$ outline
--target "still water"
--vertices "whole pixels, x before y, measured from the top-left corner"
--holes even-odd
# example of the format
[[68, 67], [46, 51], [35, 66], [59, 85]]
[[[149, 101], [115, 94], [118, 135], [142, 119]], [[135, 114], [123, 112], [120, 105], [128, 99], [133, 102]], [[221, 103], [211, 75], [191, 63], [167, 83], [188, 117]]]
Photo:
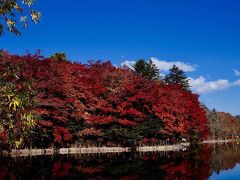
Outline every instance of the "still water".
[[12, 158], [0, 157], [0, 179], [71, 179], [119, 179], [123, 180], [160, 179], [189, 179], [198, 180], [209, 179], [213, 180], [217, 179], [240, 179], [240, 151], [240, 145], [234, 144], [225, 144], [223, 145], [204, 145], [192, 151], [188, 150], [179, 152], [138, 153], [100, 154], [68, 155], [45, 156]]

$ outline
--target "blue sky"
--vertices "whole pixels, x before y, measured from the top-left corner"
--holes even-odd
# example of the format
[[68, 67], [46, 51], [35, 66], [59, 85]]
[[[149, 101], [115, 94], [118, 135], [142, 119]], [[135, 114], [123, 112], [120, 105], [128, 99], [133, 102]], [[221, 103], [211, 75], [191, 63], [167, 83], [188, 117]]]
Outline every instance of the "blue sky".
[[46, 56], [61, 51], [66, 52], [69, 59], [85, 62], [90, 59], [94, 59], [111, 60], [113, 64], [118, 65], [124, 62], [130, 62], [142, 58], [148, 59], [153, 58], [158, 65], [162, 73], [166, 73], [166, 68], [173, 63], [178, 63], [181, 67], [190, 69], [185, 69], [187, 74], [191, 79], [193, 91], [200, 93], [202, 102], [211, 108], [215, 107], [218, 111], [225, 111], [235, 114], [240, 114], [240, 76], [238, 72], [240, 69], [240, 0], [203, 0], [199, 1], [191, 0], [103, 0], [87, 0], [89, 1], [77, 0], [60, 1], [54, 0], [37, 0], [36, 8], [40, 10], [43, 16], [41, 23], [36, 25], [31, 25], [28, 29], [24, 30], [22, 36], [18, 37], [10, 34], [6, 34], [0, 38], [0, 48], [6, 49], [12, 53], [24, 54], [27, 50], [34, 52], [39, 49]]
[[239, 180], [240, 178], [240, 173], [239, 175], [240, 170], [240, 166], [238, 163], [234, 168], [226, 170], [219, 171], [221, 172], [218, 175], [215, 171], [209, 178], [209, 180], [224, 180], [228, 179], [235, 180]]

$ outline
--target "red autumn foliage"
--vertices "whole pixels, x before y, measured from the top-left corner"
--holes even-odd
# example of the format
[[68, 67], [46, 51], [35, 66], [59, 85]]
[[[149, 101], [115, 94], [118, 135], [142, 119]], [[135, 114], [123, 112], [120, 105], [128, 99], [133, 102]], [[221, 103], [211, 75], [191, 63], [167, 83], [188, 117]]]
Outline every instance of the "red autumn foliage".
[[97, 130], [93, 128], [87, 128], [83, 130], [78, 132], [78, 136], [80, 137], [93, 136], [102, 136], [102, 131], [101, 130]]
[[47, 127], [52, 127], [53, 125], [53, 123], [49, 121], [45, 121], [43, 120], [39, 122], [39, 125]]
[[136, 126], [136, 123], [132, 121], [130, 121], [126, 119], [121, 119], [117, 121], [119, 122], [118, 123], [125, 126]]
[[99, 166], [95, 167], [94, 166], [92, 167], [85, 167], [81, 165], [80, 164], [77, 168], [77, 170], [85, 174], [92, 175], [100, 173], [103, 171], [103, 167], [97, 167]]
[[0, 131], [0, 144], [5, 144], [6, 143], [8, 139], [7, 140], [8, 136], [8, 135], [6, 131]]
[[62, 143], [64, 141], [70, 141], [72, 139], [72, 135], [70, 134], [68, 129], [61, 127], [54, 127], [53, 136], [54, 134], [55, 139], [58, 143]]
[[35, 114], [39, 118], [36, 130], [39, 138], [34, 137], [37, 141], [41, 140], [45, 144], [51, 137], [56, 142], [61, 144], [65, 141], [73, 142], [78, 140], [79, 134], [83, 134], [94, 128], [101, 130], [101, 135], [113, 128], [126, 128], [130, 132], [138, 128], [143, 129], [145, 128], [145, 132], [139, 132], [139, 135], [144, 137], [148, 130], [152, 130], [153, 133], [150, 138], [157, 136], [163, 138], [189, 138], [189, 133], [193, 128], [203, 138], [208, 134], [207, 121], [205, 113], [198, 100], [198, 95], [184, 90], [180, 87], [176, 85], [166, 85], [161, 80], [155, 81], [149, 81], [133, 73], [130, 69], [124, 68], [119, 68], [112, 66], [110, 62], [91, 62], [84, 64], [58, 61], [37, 55], [31, 55], [19, 56], [6, 54], [0, 60], [19, 65], [24, 70], [22, 76], [32, 81], [32, 88], [36, 93], [36, 99]]

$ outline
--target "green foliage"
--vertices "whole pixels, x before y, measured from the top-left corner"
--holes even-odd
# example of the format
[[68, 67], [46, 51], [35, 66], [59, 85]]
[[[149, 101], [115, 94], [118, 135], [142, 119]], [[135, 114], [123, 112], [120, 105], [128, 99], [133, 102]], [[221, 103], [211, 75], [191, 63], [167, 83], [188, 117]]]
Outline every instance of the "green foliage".
[[201, 141], [199, 140], [201, 140], [201, 136], [199, 132], [194, 128], [193, 128], [189, 130], [189, 139], [190, 145], [191, 147], [195, 147], [199, 145]]
[[31, 109], [29, 108], [34, 106], [34, 100], [30, 84], [22, 79], [21, 74], [21, 69], [10, 65], [6, 66], [7, 70], [0, 73], [0, 132], [5, 132], [7, 138], [5, 143], [9, 145], [11, 149], [12, 148], [17, 148], [21, 147], [25, 144], [28, 139], [30, 131], [34, 128], [35, 124], [35, 118]]
[[34, 5], [35, 0], [22, 0], [24, 1], [16, 0], [1, 0], [0, 3], [0, 37], [4, 32], [5, 30], [20, 36], [21, 33], [17, 27], [20, 23], [24, 29], [25, 28], [27, 27], [29, 22], [28, 17], [33, 23], [37, 23], [40, 21], [41, 17], [41, 13], [33, 9], [32, 8], [33, 3]]
[[113, 128], [107, 131], [106, 131], [105, 135], [105, 139], [109, 142], [109, 141], [122, 146], [129, 146], [129, 147], [133, 146], [137, 146], [139, 142], [142, 138], [138, 131], [134, 131], [133, 129], [119, 128]]
[[190, 86], [189, 81], [184, 71], [180, 69], [175, 65], [169, 70], [171, 72], [167, 75], [166, 75], [165, 79], [164, 79], [167, 84], [178, 84], [182, 86], [184, 88], [182, 89], [189, 90], [190, 88]]
[[56, 53], [50, 56], [50, 58], [51, 58], [57, 61], [66, 62], [68, 61], [65, 53], [63, 52], [60, 52]]
[[218, 135], [218, 120], [217, 113], [215, 109], [215, 108], [211, 111], [209, 111], [208, 116], [210, 128], [213, 138], [214, 140]]
[[156, 80], [160, 78], [159, 71], [159, 70], [155, 65], [155, 63], [154, 65], [150, 59], [148, 62], [147, 62], [142, 59], [141, 59], [137, 61], [133, 66], [135, 72], [141, 76], [149, 80]]
[[150, 120], [145, 121], [138, 125], [139, 126], [134, 127], [134, 130], [139, 133], [142, 137], [149, 138], [158, 138], [162, 137], [163, 139], [164, 135], [158, 132], [163, 128], [164, 124], [157, 118], [155, 116], [149, 115], [148, 118]]

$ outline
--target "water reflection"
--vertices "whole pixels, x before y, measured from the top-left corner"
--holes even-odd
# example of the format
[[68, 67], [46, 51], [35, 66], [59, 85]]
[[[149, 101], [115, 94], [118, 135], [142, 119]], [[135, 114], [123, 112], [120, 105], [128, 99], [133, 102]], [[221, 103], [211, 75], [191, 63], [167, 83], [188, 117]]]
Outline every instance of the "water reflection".
[[208, 179], [212, 173], [219, 173], [224, 170], [228, 170], [234, 168], [240, 161], [240, 146], [235, 144], [227, 144], [223, 145], [204, 145], [191, 151], [177, 152], [142, 153], [131, 153], [109, 154], [97, 154], [66, 156], [48, 156], [20, 158], [0, 158], [0, 179], [79, 179], [128, 179], [132, 180], [139, 179], [195, 179], [197, 180]]

